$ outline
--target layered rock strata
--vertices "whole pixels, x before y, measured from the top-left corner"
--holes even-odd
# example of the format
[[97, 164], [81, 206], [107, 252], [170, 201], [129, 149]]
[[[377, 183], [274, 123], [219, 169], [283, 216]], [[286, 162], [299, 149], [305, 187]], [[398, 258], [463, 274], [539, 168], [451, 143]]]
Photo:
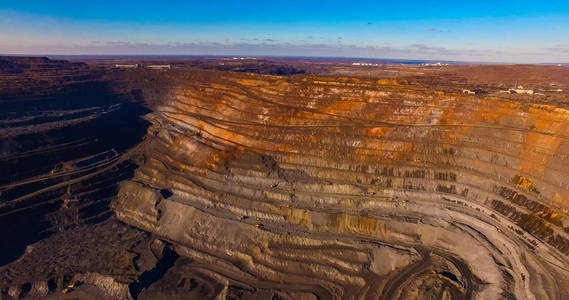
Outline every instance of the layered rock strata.
[[114, 80], [105, 74], [104, 70], [81, 63], [73, 63], [44, 58], [0, 57], [0, 237], [0, 266], [12, 261], [21, 256], [28, 245], [38, 241], [54, 232], [61, 232], [79, 225], [98, 223], [112, 216], [109, 205], [116, 193], [118, 182], [132, 177], [136, 164], [122, 155], [141, 140], [149, 124], [138, 117], [149, 112], [130, 91], [118, 90], [115, 86], [121, 85], [121, 80]]
[[569, 295], [569, 265], [566, 260], [569, 254], [569, 112], [552, 106], [514, 103], [491, 98], [446, 94], [399, 80], [373, 80], [303, 75], [284, 77], [262, 75], [205, 73], [191, 76], [176, 86], [173, 95], [145, 118], [152, 123], [142, 146], [146, 163], [136, 170], [134, 178], [122, 183], [115, 207], [117, 218], [147, 231], [174, 245], [175, 252], [196, 262], [190, 271], [204, 274], [221, 284], [216, 296], [227, 296], [231, 286], [245, 290], [279, 290], [292, 298], [347, 299], [413, 299], [417, 298], [458, 299], [566, 299]]

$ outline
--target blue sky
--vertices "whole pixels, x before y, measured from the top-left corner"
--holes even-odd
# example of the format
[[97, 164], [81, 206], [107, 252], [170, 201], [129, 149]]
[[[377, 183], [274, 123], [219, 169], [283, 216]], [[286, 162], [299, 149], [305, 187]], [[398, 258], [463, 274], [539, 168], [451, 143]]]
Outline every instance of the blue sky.
[[127, 0], [73, 1], [10, 1], [0, 0], [0, 54], [113, 54], [262, 55], [333, 56], [502, 62], [569, 62], [569, 1], [445, 1], [332, 1], [166, 1]]

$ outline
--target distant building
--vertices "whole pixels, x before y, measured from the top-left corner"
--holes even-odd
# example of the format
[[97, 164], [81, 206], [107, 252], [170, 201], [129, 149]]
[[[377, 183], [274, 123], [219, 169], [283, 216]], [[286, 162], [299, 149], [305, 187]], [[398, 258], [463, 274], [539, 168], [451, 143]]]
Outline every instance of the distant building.
[[171, 69], [171, 65], [170, 64], [166, 64], [164, 65], [148, 65], [145, 67], [149, 69], [160, 70], [164, 70], [169, 69], [167, 70]]
[[530, 89], [525, 89], [518, 87], [519, 88], [515, 88], [509, 89], [510, 94], [526, 94], [533, 95], [534, 93], [534, 91]]
[[513, 94], [523, 94], [534, 95], [535, 92], [533, 90], [529, 89], [525, 89], [522, 85], [517, 85], [517, 83], [514, 87], [509, 89], [505, 91], [500, 91], [500, 93]]
[[467, 89], [463, 89], [462, 92], [463, 94], [478, 95], [484, 94], [487, 93], [485, 90], [478, 88], [476, 89], [471, 90]]
[[139, 64], [115, 64], [115, 68], [138, 68], [139, 66]]
[[354, 66], [379, 66], [379, 64], [375, 63], [367, 63], [359, 62], [355, 62], [351, 64]]
[[438, 63], [428, 63], [422, 64], [425, 66], [447, 66], [450, 64], [446, 63], [436, 62]]

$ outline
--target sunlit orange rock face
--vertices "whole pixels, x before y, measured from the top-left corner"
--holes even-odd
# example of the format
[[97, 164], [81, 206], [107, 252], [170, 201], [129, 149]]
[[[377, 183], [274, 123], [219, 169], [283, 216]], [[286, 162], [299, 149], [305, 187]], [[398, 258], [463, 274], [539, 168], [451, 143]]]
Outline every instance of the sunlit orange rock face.
[[117, 216], [123, 221], [153, 233], [174, 245], [176, 252], [201, 263], [194, 267], [220, 282], [219, 296], [224, 296], [230, 284], [253, 290], [277, 290], [294, 299], [569, 299], [569, 139], [569, 111], [550, 106], [507, 102], [492, 98], [447, 94], [397, 80], [373, 80], [305, 75], [286, 77], [226, 73], [191, 77], [176, 86], [175, 96], [164, 101], [147, 119], [152, 123], [144, 143], [146, 160], [133, 179], [122, 183], [116, 207]]

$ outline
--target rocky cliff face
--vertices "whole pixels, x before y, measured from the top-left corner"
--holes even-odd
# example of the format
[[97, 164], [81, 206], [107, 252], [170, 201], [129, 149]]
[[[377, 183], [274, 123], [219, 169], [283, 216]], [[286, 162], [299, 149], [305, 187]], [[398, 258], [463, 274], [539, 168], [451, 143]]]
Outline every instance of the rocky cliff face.
[[[550, 104], [565, 105], [568, 94], [544, 90], [567, 87], [564, 68], [531, 67], [524, 85], [544, 89], [542, 95], [468, 96], [458, 93], [464, 84], [483, 85], [491, 95], [502, 86], [482, 75], [492, 67], [449, 67], [442, 71], [390, 66], [377, 72], [411, 74], [404, 79], [373, 79], [302, 74], [305, 66], [326, 74], [365, 74], [345, 66], [290, 65], [283, 76], [229, 72], [282, 73], [268, 62], [227, 68], [210, 59], [202, 65], [179, 62], [166, 72], [142, 69], [118, 70], [105, 65], [74, 63], [38, 58], [0, 58], [0, 298], [34, 296], [62, 297], [58, 290], [76, 281], [85, 284], [69, 297], [100, 295], [128, 299], [485, 299], [567, 299], [569, 274], [569, 112]], [[494, 72], [498, 78], [515, 71], [516, 65]]]
[[77, 225], [99, 223], [113, 215], [108, 205], [116, 194], [118, 181], [131, 178], [136, 166], [133, 162], [122, 158], [122, 154], [142, 140], [148, 123], [139, 117], [149, 111], [131, 95], [130, 91], [116, 90], [121, 80], [113, 80], [100, 69], [91, 67], [83, 63], [73, 63], [42, 58], [0, 57], [0, 237], [0, 265], [10, 262], [22, 254], [27, 246], [55, 232], [62, 232]]
[[145, 118], [151, 123], [143, 147], [145, 161], [131, 180], [122, 183], [115, 207], [118, 218], [172, 243], [177, 253], [196, 262], [186, 272], [197, 272], [215, 282], [216, 296], [232, 295], [235, 291], [276, 290], [291, 298], [348, 299], [431, 299], [566, 299], [569, 295], [569, 266], [566, 259], [569, 255], [569, 112], [552, 106], [514, 103], [491, 98], [446, 94], [399, 80], [372, 80], [304, 75], [285, 77], [241, 74], [199, 73], [173, 86], [174, 93]]

